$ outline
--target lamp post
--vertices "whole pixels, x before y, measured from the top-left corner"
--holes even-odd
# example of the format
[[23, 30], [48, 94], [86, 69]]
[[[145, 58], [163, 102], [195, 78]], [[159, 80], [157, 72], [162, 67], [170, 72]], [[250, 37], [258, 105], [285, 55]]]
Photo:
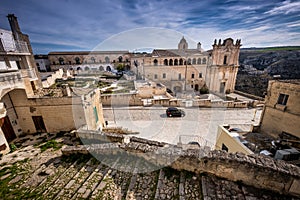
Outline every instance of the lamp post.
[[186, 87], [187, 77], [187, 57], [186, 55], [185, 64], [185, 78], [184, 87], [184, 91], [186, 91]]

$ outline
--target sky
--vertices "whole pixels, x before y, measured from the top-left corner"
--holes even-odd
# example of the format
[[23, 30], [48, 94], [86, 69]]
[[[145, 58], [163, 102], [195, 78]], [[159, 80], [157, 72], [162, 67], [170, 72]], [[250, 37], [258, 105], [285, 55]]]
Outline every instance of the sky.
[[204, 50], [210, 50], [215, 39], [224, 39], [228, 38], [241, 39], [242, 47], [296, 46], [300, 46], [300, 1], [292, 0], [244, 0], [240, 1], [232, 0], [111, 0], [0, 0], [0, 28], [11, 30], [6, 16], [13, 13], [17, 16], [22, 32], [29, 35], [34, 54], [47, 54], [53, 51], [117, 50], [127, 50], [132, 51], [149, 48], [176, 48], [183, 35], [187, 40], [190, 48], [196, 48], [196, 44], [200, 42]]

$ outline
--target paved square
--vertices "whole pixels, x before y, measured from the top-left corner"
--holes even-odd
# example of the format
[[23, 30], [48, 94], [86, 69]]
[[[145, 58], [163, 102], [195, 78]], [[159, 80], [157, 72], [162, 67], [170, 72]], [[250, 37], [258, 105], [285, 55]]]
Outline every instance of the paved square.
[[126, 128], [129, 130], [140, 132], [137, 136], [142, 138], [175, 144], [177, 144], [181, 135], [193, 138], [193, 136], [198, 136], [206, 140], [210, 143], [215, 144], [217, 133], [217, 126], [223, 124], [237, 125], [242, 126], [245, 131], [250, 130], [251, 124], [258, 124], [262, 111], [262, 110], [244, 108], [240, 109], [210, 108], [182, 108], [186, 112], [186, 116], [181, 118], [168, 118], [165, 113], [166, 107], [106, 107], [104, 110], [104, 117], [108, 122], [110, 126], [116, 126]]

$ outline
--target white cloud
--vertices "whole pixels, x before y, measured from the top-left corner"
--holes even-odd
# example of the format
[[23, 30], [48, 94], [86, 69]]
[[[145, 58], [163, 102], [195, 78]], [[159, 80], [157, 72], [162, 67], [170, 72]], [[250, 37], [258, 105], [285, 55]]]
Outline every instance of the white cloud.
[[299, 0], [298, 2], [292, 2], [289, 0], [282, 2], [279, 6], [275, 7], [272, 9], [264, 13], [267, 14], [273, 15], [282, 13], [287, 14], [289, 14], [295, 12], [299, 12], [300, 8], [300, 4]]

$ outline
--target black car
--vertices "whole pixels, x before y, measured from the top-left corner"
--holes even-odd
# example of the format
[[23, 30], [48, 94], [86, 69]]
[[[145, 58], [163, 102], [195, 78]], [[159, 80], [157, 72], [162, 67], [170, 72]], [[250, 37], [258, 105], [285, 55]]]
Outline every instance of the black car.
[[185, 112], [183, 110], [173, 107], [169, 107], [166, 111], [167, 118], [168, 117], [181, 117], [185, 116]]

